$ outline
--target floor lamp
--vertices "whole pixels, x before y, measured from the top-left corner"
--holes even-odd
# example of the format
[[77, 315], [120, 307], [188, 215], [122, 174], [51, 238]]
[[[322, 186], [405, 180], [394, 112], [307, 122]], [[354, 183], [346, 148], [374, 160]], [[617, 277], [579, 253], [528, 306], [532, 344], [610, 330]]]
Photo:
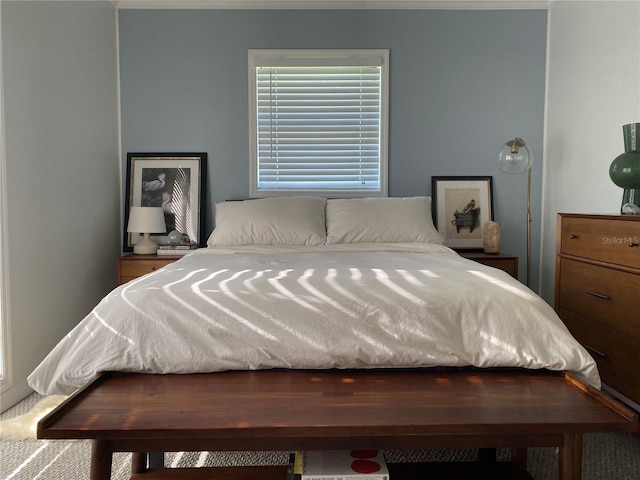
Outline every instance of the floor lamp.
[[531, 168], [533, 161], [533, 155], [531, 150], [523, 139], [517, 137], [503, 144], [498, 152], [498, 168], [503, 172], [509, 174], [520, 174], [526, 172], [528, 177], [527, 196], [527, 265], [526, 269], [527, 273], [527, 281], [526, 285], [530, 288], [531, 254], [531, 176]]

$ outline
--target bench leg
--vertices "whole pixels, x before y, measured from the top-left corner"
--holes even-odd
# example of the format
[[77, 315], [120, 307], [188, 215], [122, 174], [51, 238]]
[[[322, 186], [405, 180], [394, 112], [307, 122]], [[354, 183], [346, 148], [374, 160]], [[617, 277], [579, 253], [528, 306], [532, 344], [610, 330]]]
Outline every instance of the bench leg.
[[559, 475], [560, 480], [581, 480], [582, 464], [582, 449], [583, 439], [582, 434], [564, 434], [564, 444], [560, 446], [559, 459], [559, 466], [560, 470]]
[[131, 470], [133, 474], [143, 473], [147, 471], [147, 452], [132, 452], [132, 468]]
[[527, 467], [527, 448], [511, 448], [511, 462], [514, 467], [520, 470], [526, 471]]
[[90, 473], [90, 480], [111, 480], [112, 460], [113, 451], [109, 442], [105, 440], [93, 440], [92, 447]]
[[164, 452], [132, 452], [132, 474], [148, 472], [151, 469], [160, 469], [164, 468]]

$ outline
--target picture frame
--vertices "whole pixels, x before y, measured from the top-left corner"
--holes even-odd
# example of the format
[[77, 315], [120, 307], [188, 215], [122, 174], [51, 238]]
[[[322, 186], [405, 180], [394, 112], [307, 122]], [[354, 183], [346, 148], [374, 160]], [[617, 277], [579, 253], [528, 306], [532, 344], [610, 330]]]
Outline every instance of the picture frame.
[[434, 223], [439, 233], [443, 236], [446, 246], [457, 249], [482, 249], [483, 245], [482, 234], [482, 227], [487, 222], [493, 220], [492, 176], [432, 176], [432, 206]]
[[207, 163], [207, 153], [127, 153], [126, 190], [124, 220], [124, 232], [123, 251], [128, 252], [133, 251], [133, 246], [141, 239], [141, 234], [126, 232], [131, 206], [155, 206], [164, 208], [167, 230], [166, 234], [150, 234], [159, 245], [169, 244], [168, 235], [172, 230], [177, 230], [184, 234], [184, 243], [205, 245], [206, 239], [204, 230], [205, 220], [205, 206], [202, 200], [205, 194]]

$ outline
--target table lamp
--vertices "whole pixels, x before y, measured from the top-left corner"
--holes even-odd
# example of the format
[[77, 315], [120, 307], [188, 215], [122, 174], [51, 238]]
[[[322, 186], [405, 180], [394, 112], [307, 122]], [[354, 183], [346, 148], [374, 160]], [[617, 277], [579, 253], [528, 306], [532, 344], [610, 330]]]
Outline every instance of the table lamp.
[[127, 232], [144, 234], [138, 243], [135, 244], [133, 250], [135, 254], [157, 254], [158, 246], [150, 237], [150, 233], [166, 233], [166, 225], [163, 211], [161, 207], [131, 207], [127, 227]]

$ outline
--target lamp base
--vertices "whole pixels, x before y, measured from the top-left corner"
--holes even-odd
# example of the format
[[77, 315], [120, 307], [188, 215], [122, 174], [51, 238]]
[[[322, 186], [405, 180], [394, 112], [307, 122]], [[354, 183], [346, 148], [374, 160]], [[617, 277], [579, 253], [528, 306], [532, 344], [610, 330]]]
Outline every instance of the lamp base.
[[158, 249], [158, 245], [150, 238], [149, 233], [145, 233], [143, 237], [139, 242], [135, 244], [133, 250], [134, 254], [141, 254], [152, 255], [156, 254]]

